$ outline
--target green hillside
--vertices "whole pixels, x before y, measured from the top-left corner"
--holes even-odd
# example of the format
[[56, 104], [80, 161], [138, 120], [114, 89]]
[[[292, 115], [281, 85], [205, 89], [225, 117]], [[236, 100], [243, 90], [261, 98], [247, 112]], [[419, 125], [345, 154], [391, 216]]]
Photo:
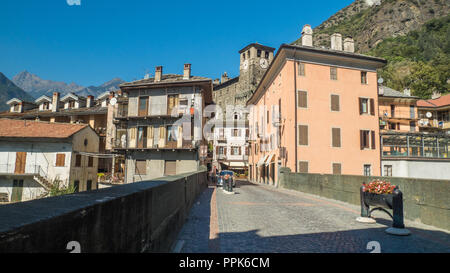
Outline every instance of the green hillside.
[[407, 35], [386, 39], [366, 54], [384, 58], [388, 61], [388, 65], [379, 72], [381, 77], [385, 79], [386, 85], [397, 90], [402, 90], [405, 88], [410, 88], [413, 94], [422, 98], [430, 98], [434, 90], [443, 93], [450, 93], [450, 16], [430, 20], [426, 23], [418, 30], [409, 32]]

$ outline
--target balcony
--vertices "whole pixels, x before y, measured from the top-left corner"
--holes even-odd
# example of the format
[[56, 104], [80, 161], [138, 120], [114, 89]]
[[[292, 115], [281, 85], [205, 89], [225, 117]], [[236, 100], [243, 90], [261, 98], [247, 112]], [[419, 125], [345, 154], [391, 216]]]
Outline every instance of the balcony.
[[381, 145], [383, 158], [417, 158], [440, 159], [450, 160], [450, 135], [448, 136], [441, 134], [432, 134], [410, 133], [384, 133], [382, 137]]
[[402, 111], [396, 110], [395, 112], [385, 111], [380, 111], [379, 114], [382, 120], [412, 120], [410, 121], [418, 120], [417, 114], [416, 113], [412, 113], [409, 111]]
[[14, 164], [0, 164], [0, 174], [15, 175], [38, 175], [42, 177], [46, 177], [47, 174], [45, 170], [39, 165], [26, 165], [21, 169]]
[[185, 106], [179, 106], [168, 108], [166, 104], [151, 104], [149, 109], [138, 109], [135, 115], [130, 116], [127, 108], [118, 108], [114, 115], [114, 119], [119, 120], [139, 119], [144, 118], [144, 119], [152, 117], [167, 118], [173, 117], [178, 118], [185, 114], [189, 114], [193, 115], [195, 110], [194, 108]]

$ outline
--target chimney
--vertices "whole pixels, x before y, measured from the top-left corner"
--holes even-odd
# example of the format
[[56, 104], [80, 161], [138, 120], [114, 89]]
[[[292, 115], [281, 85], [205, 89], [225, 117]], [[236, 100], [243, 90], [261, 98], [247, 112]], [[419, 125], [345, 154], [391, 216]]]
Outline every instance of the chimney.
[[186, 80], [190, 79], [191, 73], [191, 64], [184, 64], [184, 68], [183, 79]]
[[156, 68], [154, 81], [156, 82], [160, 82], [161, 81], [163, 68], [162, 66], [157, 66]]
[[403, 92], [405, 95], [410, 96], [411, 96], [411, 90], [409, 88], [405, 88]]
[[302, 46], [313, 46], [313, 39], [312, 34], [313, 36], [313, 31], [310, 25], [308, 25], [308, 24], [304, 26], [302, 30], [302, 35], [301, 40]]
[[384, 86], [382, 84], [378, 84], [378, 94], [381, 96], [385, 95], [384, 94]]
[[87, 96], [86, 104], [86, 108], [89, 108], [93, 106], [93, 104], [92, 106], [94, 100], [94, 96], [90, 95]]
[[333, 50], [337, 50], [342, 51], [342, 35], [338, 33], [335, 33], [331, 35], [331, 49]]
[[52, 112], [57, 112], [59, 110], [58, 107], [59, 109], [60, 94], [59, 92], [55, 92], [53, 93], [52, 102]]
[[220, 84], [220, 80], [218, 79], [216, 79], [213, 81], [213, 85], [219, 85]]
[[228, 72], [224, 72], [221, 77], [221, 83], [223, 83], [229, 80], [227, 73]]
[[346, 39], [345, 37], [344, 44], [344, 51], [352, 53], [356, 52], [355, 51], [354, 42], [353, 38], [349, 37], [347, 37]]
[[434, 91], [432, 94], [431, 100], [432, 99], [437, 99], [441, 97], [441, 93], [438, 91]]

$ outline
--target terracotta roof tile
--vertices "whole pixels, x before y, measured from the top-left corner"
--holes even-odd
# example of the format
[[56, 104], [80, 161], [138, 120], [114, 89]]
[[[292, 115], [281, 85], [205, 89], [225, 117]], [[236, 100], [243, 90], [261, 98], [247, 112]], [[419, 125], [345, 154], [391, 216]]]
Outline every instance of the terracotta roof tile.
[[417, 106], [422, 107], [441, 107], [450, 105], [450, 94], [448, 94], [435, 99], [424, 100], [420, 100], [417, 102]]
[[0, 137], [23, 138], [67, 138], [88, 126], [87, 124], [79, 124], [57, 123], [24, 120], [4, 119], [0, 119]]

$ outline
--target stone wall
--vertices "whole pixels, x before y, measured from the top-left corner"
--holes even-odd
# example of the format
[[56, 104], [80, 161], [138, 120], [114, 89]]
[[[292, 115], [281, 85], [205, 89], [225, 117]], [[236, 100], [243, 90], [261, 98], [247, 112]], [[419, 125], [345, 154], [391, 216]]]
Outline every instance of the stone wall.
[[206, 171], [202, 171], [168, 177], [161, 179], [129, 184], [87, 192], [47, 198], [25, 202], [0, 206], [0, 253], [11, 252], [70, 252], [66, 249], [69, 242], [76, 241], [80, 243], [82, 253], [117, 252], [169, 252], [196, 198], [207, 186]]
[[289, 168], [282, 168], [280, 171], [280, 187], [299, 191], [316, 195], [349, 203], [356, 205], [360, 205], [360, 195], [359, 191], [362, 184], [377, 178], [381, 178], [386, 179], [399, 187], [403, 194], [404, 210], [404, 218], [441, 228], [450, 230], [450, 205], [449, 201], [450, 191], [450, 180], [417, 179], [411, 178], [385, 177], [375, 177], [343, 175], [307, 174], [292, 173]]

